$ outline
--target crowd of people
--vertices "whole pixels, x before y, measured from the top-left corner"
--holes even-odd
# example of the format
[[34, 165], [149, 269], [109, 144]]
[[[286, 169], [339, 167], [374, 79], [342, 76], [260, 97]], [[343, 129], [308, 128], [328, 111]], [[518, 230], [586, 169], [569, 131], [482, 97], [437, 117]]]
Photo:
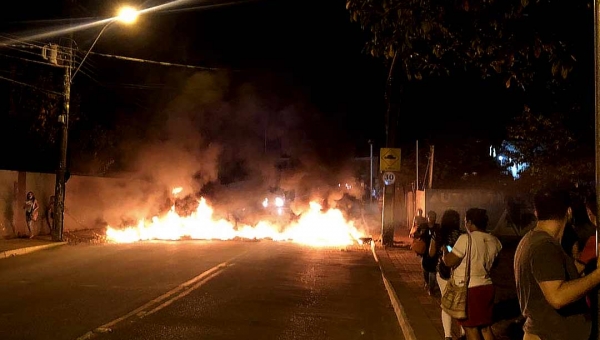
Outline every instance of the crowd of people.
[[[600, 272], [598, 266], [596, 227], [597, 206], [595, 194], [585, 198], [586, 218], [589, 223], [577, 227], [573, 226], [574, 202], [569, 190], [554, 186], [539, 190], [533, 198], [537, 225], [520, 239], [514, 258], [515, 287], [521, 312], [525, 320], [523, 327], [523, 340], [581, 340], [596, 339], [598, 330], [592, 316], [597, 305], [598, 287], [600, 283]], [[489, 340], [495, 338], [492, 329], [495, 291], [491, 276], [502, 247], [500, 240], [488, 232], [488, 216], [485, 209], [473, 208], [467, 210], [462, 220], [458, 211], [450, 209], [445, 211], [439, 224], [435, 211], [429, 211], [425, 217], [419, 212], [415, 218], [410, 236], [421, 243], [413, 248], [421, 258], [424, 286], [430, 295], [444, 294], [450, 281], [456, 286], [467, 286], [466, 318], [457, 319], [461, 333], [461, 339], [476, 340]], [[442, 308], [441, 316], [445, 340], [451, 340], [453, 318]]]

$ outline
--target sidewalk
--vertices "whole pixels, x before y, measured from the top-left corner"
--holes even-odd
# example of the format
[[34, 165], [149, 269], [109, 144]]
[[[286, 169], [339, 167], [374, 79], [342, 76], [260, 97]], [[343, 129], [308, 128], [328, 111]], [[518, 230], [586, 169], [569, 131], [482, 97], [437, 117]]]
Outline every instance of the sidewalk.
[[[375, 249], [376, 254], [385, 277], [389, 282], [397, 301], [392, 297], [392, 303], [397, 314], [401, 314], [399, 321], [406, 340], [424, 340], [445, 339], [441, 319], [441, 310], [439, 306], [439, 298], [429, 296], [423, 286], [423, 276], [419, 257], [407, 247], [397, 248]], [[459, 337], [456, 333], [455, 339]]]
[[0, 238], [0, 259], [2, 259], [14, 256], [26, 254], [37, 251], [67, 244], [67, 242], [56, 242], [52, 241], [50, 236], [38, 236], [32, 239], [26, 238], [9, 238], [11, 239]]
[[[427, 340], [444, 339], [444, 334], [441, 319], [440, 296], [429, 296], [427, 292], [423, 287], [423, 280], [420, 257], [410, 250], [408, 237], [395, 236], [395, 247], [384, 247], [378, 246], [373, 250], [382, 270], [385, 285], [390, 287], [388, 291], [404, 335], [407, 340]], [[506, 251], [502, 253], [496, 274], [492, 276], [496, 290], [496, 304], [494, 314], [495, 323], [492, 327], [497, 340], [503, 340], [522, 339], [522, 335], [518, 305], [512, 273], [512, 251]], [[459, 325], [453, 321], [453, 339], [459, 339]]]

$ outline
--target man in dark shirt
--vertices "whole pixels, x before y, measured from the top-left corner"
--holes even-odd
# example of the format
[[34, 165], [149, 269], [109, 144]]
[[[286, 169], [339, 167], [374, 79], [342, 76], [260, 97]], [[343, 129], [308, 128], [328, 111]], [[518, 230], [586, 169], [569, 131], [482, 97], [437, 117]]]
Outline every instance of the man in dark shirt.
[[415, 233], [414, 237], [419, 238], [426, 243], [425, 252], [422, 256], [422, 265], [424, 281], [425, 281], [424, 288], [428, 290], [429, 295], [433, 295], [437, 286], [436, 281], [436, 268], [438, 261], [438, 255], [430, 256], [428, 250], [430, 246], [431, 240], [436, 231], [439, 230], [440, 226], [436, 221], [437, 215], [434, 210], [427, 213], [427, 223], [419, 225]]
[[591, 321], [584, 295], [600, 283], [600, 271], [596, 270], [581, 278], [572, 258], [565, 253], [560, 243], [565, 227], [572, 214], [568, 192], [560, 190], [540, 190], [535, 196], [534, 203], [538, 221], [536, 227], [522, 238], [517, 248], [514, 259], [514, 267], [518, 298], [522, 314], [527, 318], [524, 326], [525, 340], [588, 340], [591, 332]]

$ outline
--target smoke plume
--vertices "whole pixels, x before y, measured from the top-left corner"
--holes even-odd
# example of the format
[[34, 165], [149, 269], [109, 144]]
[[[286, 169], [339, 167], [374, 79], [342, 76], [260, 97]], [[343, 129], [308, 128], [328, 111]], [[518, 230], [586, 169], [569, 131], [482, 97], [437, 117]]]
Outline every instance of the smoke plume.
[[[121, 188], [116, 196], [128, 203], [113, 201], [115, 211], [106, 212], [104, 216], [120, 216], [121, 220], [146, 217], [164, 210], [177, 201], [183, 213], [201, 196], [206, 197], [220, 216], [232, 219], [241, 218], [257, 220], [261, 217], [260, 203], [271, 192], [294, 192], [294, 202], [290, 207], [295, 214], [301, 214], [312, 200], [317, 200], [325, 207], [337, 207], [348, 210], [348, 204], [343, 198], [362, 196], [362, 190], [355, 181], [350, 158], [337, 155], [334, 162], [327, 162], [320, 150], [327, 140], [327, 149], [336, 148], [343, 153], [344, 149], [331, 129], [315, 128], [324, 124], [318, 111], [307, 104], [310, 100], [288, 89], [269, 82], [251, 82], [225, 73], [196, 73], [181, 84], [178, 94], [171, 99], [153, 116], [139, 123], [149, 125], [143, 138], [124, 143], [123, 152], [135, 183], [132, 188]], [[183, 191], [174, 196], [171, 189], [182, 186]], [[115, 221], [106, 221], [115, 226]]]

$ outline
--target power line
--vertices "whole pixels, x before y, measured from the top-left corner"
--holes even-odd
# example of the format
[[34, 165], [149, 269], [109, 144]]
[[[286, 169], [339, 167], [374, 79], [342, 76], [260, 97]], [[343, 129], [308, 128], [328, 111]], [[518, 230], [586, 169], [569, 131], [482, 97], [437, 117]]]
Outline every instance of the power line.
[[[89, 55], [90, 54], [116, 59], [135, 62], [151, 64], [174, 67], [179, 67], [209, 71], [214, 71], [225, 70], [225, 68], [210, 67], [193, 65], [174, 63], [150, 60], [145, 59], [121, 56], [101, 53], [89, 51]], [[12, 38], [0, 34], [0, 36], [21, 44], [0, 44], [0, 47], [4, 47], [11, 48], [18, 51], [31, 54], [38, 55], [37, 53], [25, 50], [23, 49], [41, 49], [44, 47], [23, 40]], [[83, 59], [75, 53], [78, 52], [87, 53], [88, 51], [83, 51], [73, 48], [59, 46], [60, 52], [66, 53], [70, 50], [76, 58]], [[256, 0], [243, 0], [230, 3], [226, 3], [222, 5], [227, 5], [245, 2], [258, 1]], [[58, 58], [62, 60], [59, 52]], [[238, 70], [226, 69], [232, 71], [240, 71]]]
[[7, 58], [15, 59], [33, 63], [56, 67], [61, 67], [48, 62], [38, 61], [25, 58], [18, 57], [5, 54], [0, 54], [0, 56]]
[[[37, 43], [41, 45], [45, 44], [41, 42], [35, 42], [37, 41], [32, 42], [19, 39], [17, 36], [4, 34], [0, 34], [0, 38], [25, 45], [30, 46], [41, 47], [35, 44], [36, 43]], [[0, 44], [0, 46], [4, 46], [9, 44], [7, 43], [3, 43], [5, 44]]]
[[[135, 62], [153, 64], [165, 66], [180, 67], [194, 69], [199, 69], [209, 71], [215, 71], [224, 70], [223, 68], [219, 68], [200, 66], [191, 65], [174, 63], [157, 61], [121, 56], [107, 54], [94, 52], [90, 52], [90, 54], [97, 55], [105, 57], [110, 58]], [[237, 70], [231, 70], [234, 71], [239, 71]]]
[[167, 13], [172, 13], [192, 11], [209, 10], [215, 8], [227, 7], [258, 2], [262, 2], [262, 0], [237, 0], [239, 1], [234, 1], [223, 3], [218, 3], [202, 5], [198, 5], [194, 6], [179, 8], [163, 10], [162, 12]]
[[0, 76], [0, 80], [4, 80], [10, 82], [23, 86], [35, 89], [39, 91], [57, 95], [59, 96], [63, 96], [63, 94], [59, 92], [43, 89], [29, 84], [12, 79]]

